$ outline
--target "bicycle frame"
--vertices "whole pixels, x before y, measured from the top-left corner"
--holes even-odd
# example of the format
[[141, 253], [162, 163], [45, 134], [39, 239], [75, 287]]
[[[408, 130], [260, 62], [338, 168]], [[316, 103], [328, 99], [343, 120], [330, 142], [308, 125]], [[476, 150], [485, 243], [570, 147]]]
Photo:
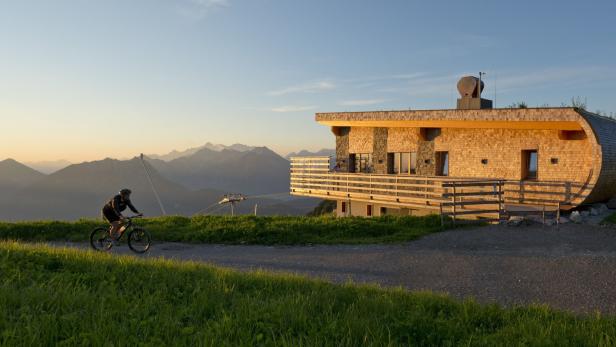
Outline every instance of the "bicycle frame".
[[126, 222], [122, 223], [120, 227], [120, 228], [124, 227], [125, 228], [121, 231], [119, 231], [120, 235], [117, 238], [118, 242], [121, 239], [126, 232], [127, 231], [133, 226], [133, 219], [142, 218], [141, 216], [129, 216], [131, 217], [126, 217]]

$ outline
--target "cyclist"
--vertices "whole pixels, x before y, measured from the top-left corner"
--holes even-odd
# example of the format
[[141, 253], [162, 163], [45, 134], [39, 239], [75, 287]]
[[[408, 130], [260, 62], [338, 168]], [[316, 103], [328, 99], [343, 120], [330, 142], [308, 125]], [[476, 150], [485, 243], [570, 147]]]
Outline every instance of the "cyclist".
[[123, 223], [124, 217], [121, 212], [125, 210], [128, 207], [131, 211], [140, 216], [143, 215], [133, 205], [130, 200], [131, 190], [127, 188], [120, 190], [119, 194], [116, 195], [105, 204], [102, 210], [103, 217], [110, 223], [110, 237], [115, 240], [120, 237], [119, 230]]

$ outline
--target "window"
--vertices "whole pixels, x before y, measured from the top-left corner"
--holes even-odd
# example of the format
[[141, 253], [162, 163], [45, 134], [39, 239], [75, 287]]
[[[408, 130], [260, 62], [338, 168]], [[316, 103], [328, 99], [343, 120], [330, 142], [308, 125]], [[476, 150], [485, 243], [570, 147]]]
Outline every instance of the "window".
[[388, 153], [388, 161], [389, 165], [388, 172], [392, 174], [416, 174], [417, 166], [417, 152], [404, 152], [402, 153]]
[[372, 205], [367, 205], [366, 215], [370, 217], [371, 215], [372, 217]]
[[358, 153], [354, 154], [350, 154], [352, 167], [355, 170], [351, 172], [357, 172], [368, 173], [373, 172], [372, 163], [372, 154], [368, 153]]
[[538, 156], [536, 150], [523, 150], [522, 153], [522, 179], [526, 179], [531, 180], [537, 179], [538, 167]]
[[346, 202], [341, 202], [341, 213], [346, 213]]
[[449, 163], [448, 152], [436, 152], [436, 157], [437, 167], [436, 174], [439, 176], [448, 176], [449, 174]]
[[380, 207], [380, 215], [382, 216], [387, 215], [387, 208], [385, 207]]

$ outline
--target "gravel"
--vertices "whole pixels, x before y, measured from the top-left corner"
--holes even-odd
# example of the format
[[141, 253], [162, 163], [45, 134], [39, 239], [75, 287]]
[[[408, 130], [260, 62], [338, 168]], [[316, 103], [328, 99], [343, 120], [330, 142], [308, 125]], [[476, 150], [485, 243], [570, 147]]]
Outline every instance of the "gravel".
[[[497, 303], [507, 306], [522, 304], [546, 304], [554, 308], [579, 313], [591, 313], [616, 314], [616, 230], [594, 225], [565, 224], [557, 228], [538, 225], [510, 227], [500, 225], [452, 230], [430, 235], [414, 242], [398, 245], [274, 246], [235, 246], [168, 243], [155, 244], [146, 257], [163, 257], [206, 262], [242, 270], [266, 269], [272, 271], [292, 272], [320, 278], [339, 283], [351, 280], [360, 283], [375, 283], [385, 286], [402, 286], [411, 290], [427, 290], [446, 294], [459, 299], [473, 298], [482, 303]], [[130, 254], [128, 248], [124, 245], [113, 249], [115, 253]], [[87, 247], [83, 244], [56, 244], [76, 247]]]

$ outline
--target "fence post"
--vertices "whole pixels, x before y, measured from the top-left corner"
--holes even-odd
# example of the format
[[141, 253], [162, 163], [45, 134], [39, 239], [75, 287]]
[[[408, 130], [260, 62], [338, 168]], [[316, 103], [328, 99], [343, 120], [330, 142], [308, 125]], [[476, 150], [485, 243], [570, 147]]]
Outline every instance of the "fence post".
[[453, 216], [452, 217], [453, 224], [455, 227], [456, 223], [456, 188], [455, 181], [452, 181], [452, 192], [453, 190], [452, 198], [453, 202], [452, 207]]
[[444, 229], [444, 219], [443, 212], [442, 203], [439, 204], [440, 219], [441, 225], [441, 229]]
[[544, 227], [545, 225], [545, 204], [543, 204], [542, 211], [542, 221]]
[[499, 192], [498, 199], [499, 203], [498, 206], [499, 210], [498, 215], [499, 222], [500, 222], [502, 218], [502, 214], [504, 211], [504, 195], [503, 191], [504, 181], [500, 180], [499, 182], [498, 180], [498, 188], [499, 186], [498, 194]]
[[557, 211], [556, 222], [557, 228], [559, 228], [560, 222], [560, 201], [558, 201], [557, 206]]

